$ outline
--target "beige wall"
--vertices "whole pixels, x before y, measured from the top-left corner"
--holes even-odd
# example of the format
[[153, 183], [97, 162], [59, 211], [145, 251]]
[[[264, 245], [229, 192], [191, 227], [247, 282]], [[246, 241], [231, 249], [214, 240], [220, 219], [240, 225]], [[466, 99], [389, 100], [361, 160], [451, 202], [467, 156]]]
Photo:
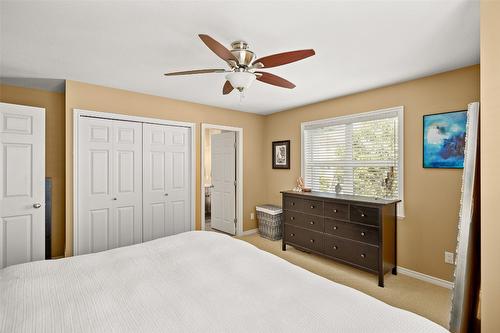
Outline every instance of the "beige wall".
[[193, 122], [197, 124], [195, 141], [196, 145], [196, 228], [200, 229], [200, 174], [200, 124], [204, 122], [243, 128], [244, 134], [243, 144], [244, 162], [244, 205], [243, 209], [244, 223], [244, 230], [256, 228], [256, 221], [249, 218], [256, 205], [265, 200], [264, 189], [265, 184], [264, 173], [260, 157], [264, 155], [264, 117], [255, 114], [240, 112], [148, 95], [67, 80], [66, 85], [66, 216], [66, 255], [70, 255], [72, 251], [72, 225], [73, 203], [72, 189], [73, 165], [72, 161], [73, 147], [73, 108], [173, 120], [178, 121]]
[[64, 167], [64, 94], [40, 90], [17, 87], [5, 85], [0, 85], [0, 101], [4, 102], [45, 108], [46, 112], [46, 176], [51, 177], [53, 182], [52, 225], [52, 237], [51, 244], [53, 257], [64, 256], [64, 234], [65, 230], [64, 221], [65, 208], [64, 195], [65, 182]]
[[481, 323], [483, 332], [500, 332], [500, 245], [500, 220], [499, 216], [500, 180], [500, 132], [499, 128], [500, 120], [500, 1], [481, 1], [481, 279], [482, 294], [481, 305]]
[[[300, 122], [307, 121], [401, 105], [405, 105], [405, 184], [406, 218], [399, 223], [398, 238], [399, 264], [404, 267], [451, 281], [453, 267], [444, 263], [443, 251], [455, 249], [461, 178], [461, 170], [422, 169], [421, 165], [422, 145], [422, 115], [427, 114], [463, 109], [471, 102], [479, 99], [479, 66], [473, 66], [455, 71], [331, 100], [267, 116], [238, 112], [186, 102], [72, 81], [66, 82], [66, 95], [9, 86], [2, 86], [2, 101], [43, 107], [47, 108], [47, 175], [54, 177], [54, 212], [53, 241], [54, 255], [61, 255], [63, 251], [64, 233], [66, 232], [66, 255], [72, 254], [72, 131], [73, 121], [72, 112], [74, 108], [191, 122], [197, 123], [196, 140], [196, 226], [200, 225], [200, 133], [200, 123], [205, 122], [244, 128], [244, 230], [255, 228], [256, 221], [248, 219], [256, 204], [265, 202], [280, 203], [279, 191], [293, 187], [300, 172]], [[291, 170], [271, 170], [271, 141], [291, 139]], [[63, 205], [65, 180], [66, 184], [66, 212]], [[67, 221], [66, 230], [64, 226], [64, 213]]]
[[[266, 118], [264, 166], [267, 188], [267, 200], [280, 205], [280, 191], [292, 188], [301, 171], [300, 128], [301, 122], [369, 111], [403, 105], [405, 109], [404, 122], [405, 143], [404, 148], [405, 186], [405, 208], [406, 218], [398, 223], [398, 265], [426, 274], [451, 281], [453, 273], [453, 266], [444, 263], [444, 250], [454, 251], [456, 247], [457, 225], [460, 197], [462, 170], [422, 169], [422, 115], [466, 109], [468, 102], [479, 101], [479, 65], [458, 70], [365, 92], [331, 100], [291, 110], [273, 114]], [[270, 167], [272, 158], [269, 153], [272, 141], [291, 139], [291, 170], [274, 170]]]

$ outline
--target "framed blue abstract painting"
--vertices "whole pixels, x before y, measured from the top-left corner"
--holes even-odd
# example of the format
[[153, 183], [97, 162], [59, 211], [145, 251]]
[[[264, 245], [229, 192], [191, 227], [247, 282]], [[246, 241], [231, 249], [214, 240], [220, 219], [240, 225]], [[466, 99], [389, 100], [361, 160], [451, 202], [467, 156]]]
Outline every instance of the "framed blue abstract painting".
[[463, 168], [467, 118], [467, 110], [428, 115], [424, 115], [423, 120], [423, 168]]

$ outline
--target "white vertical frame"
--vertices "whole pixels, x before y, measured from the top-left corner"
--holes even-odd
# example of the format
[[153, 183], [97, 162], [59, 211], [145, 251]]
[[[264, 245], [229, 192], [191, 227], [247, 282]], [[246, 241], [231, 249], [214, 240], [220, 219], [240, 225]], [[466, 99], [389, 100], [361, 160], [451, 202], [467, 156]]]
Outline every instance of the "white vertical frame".
[[205, 168], [204, 161], [205, 131], [209, 129], [217, 129], [225, 131], [232, 131], [236, 133], [236, 142], [237, 146], [236, 157], [236, 165], [237, 169], [236, 178], [237, 183], [236, 194], [236, 217], [237, 221], [236, 230], [236, 235], [238, 236], [243, 234], [243, 128], [212, 124], [202, 123], [201, 126], [201, 146], [200, 151], [201, 155], [200, 162], [200, 173], [201, 221], [201, 230], [205, 230], [205, 197], [204, 176]]
[[311, 121], [301, 123], [301, 177], [305, 177], [304, 140], [304, 129], [309, 126], [331, 123], [332, 124], [350, 122], [359, 118], [369, 118], [378, 116], [382, 116], [387, 113], [397, 113], [398, 119], [398, 130], [399, 158], [398, 162], [399, 168], [400, 181], [398, 181], [398, 188], [400, 203], [398, 203], [398, 218], [402, 220], [405, 216], [404, 205], [404, 105], [395, 107], [366, 112], [355, 114]]
[[190, 166], [190, 184], [191, 226], [191, 230], [195, 230], [196, 198], [196, 156], [195, 137], [196, 123], [174, 121], [154, 118], [142, 117], [111, 113], [79, 109], [73, 109], [73, 255], [78, 255], [78, 241], [77, 233], [78, 227], [78, 193], [79, 189], [78, 176], [78, 168], [79, 144], [78, 139], [79, 135], [79, 121], [82, 116], [87, 117], [116, 120], [137, 122], [164, 125], [183, 127], [189, 128], [191, 133], [190, 138], [190, 148], [191, 152], [190, 157], [191, 161]]

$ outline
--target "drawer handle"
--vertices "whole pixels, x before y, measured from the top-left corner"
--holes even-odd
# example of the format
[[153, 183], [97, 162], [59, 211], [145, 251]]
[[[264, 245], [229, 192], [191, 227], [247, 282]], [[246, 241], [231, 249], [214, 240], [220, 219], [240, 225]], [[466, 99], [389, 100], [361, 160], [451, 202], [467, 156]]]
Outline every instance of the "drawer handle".
[[291, 233], [290, 236], [293, 237], [296, 235], [293, 233]]
[[367, 256], [364, 254], [365, 253], [361, 254], [361, 258], [365, 258]]
[[365, 236], [365, 232], [361, 232], [361, 234], [360, 232], [361, 236]]
[[314, 225], [314, 221], [310, 221], [309, 223], [310, 225]]
[[336, 226], [334, 226], [333, 229], [336, 230], [339, 228]]
[[291, 205], [294, 206], [295, 204], [295, 202], [291, 202]]
[[336, 209], [334, 209], [333, 212], [336, 213], [339, 211]]
[[365, 217], [367, 216], [363, 213], [361, 213], [361, 217]]
[[334, 245], [333, 248], [335, 250], [339, 249], [338, 248], [338, 247]]
[[310, 242], [313, 243], [314, 243], [314, 239], [310, 239]]
[[311, 205], [310, 208], [313, 209], [316, 207], [313, 205]]
[[295, 221], [295, 217], [291, 216], [293, 217], [289, 218], [293, 221], [294, 219]]

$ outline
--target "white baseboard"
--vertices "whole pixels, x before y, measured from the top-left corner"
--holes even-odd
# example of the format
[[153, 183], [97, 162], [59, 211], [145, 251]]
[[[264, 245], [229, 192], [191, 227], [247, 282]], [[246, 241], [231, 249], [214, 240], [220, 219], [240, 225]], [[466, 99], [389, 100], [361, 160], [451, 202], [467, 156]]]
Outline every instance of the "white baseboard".
[[241, 236], [245, 236], [254, 234], [258, 233], [258, 229], [256, 228], [254, 229], [252, 229], [244, 231], [243, 232], [241, 235]]
[[418, 272], [399, 266], [397, 268], [397, 272], [426, 282], [443, 287], [448, 289], [452, 289], [455, 283], [445, 280], [435, 277]]

